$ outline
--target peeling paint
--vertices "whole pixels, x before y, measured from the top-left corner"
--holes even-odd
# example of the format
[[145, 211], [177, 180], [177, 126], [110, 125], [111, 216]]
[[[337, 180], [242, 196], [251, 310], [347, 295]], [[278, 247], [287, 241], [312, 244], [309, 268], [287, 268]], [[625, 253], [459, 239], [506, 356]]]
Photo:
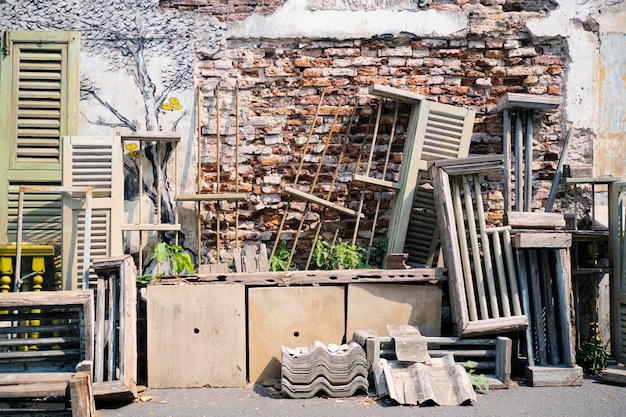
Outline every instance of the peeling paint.
[[233, 38], [297, 38], [304, 37], [344, 39], [388, 35], [396, 36], [403, 33], [413, 34], [417, 36], [437, 35], [441, 36], [454, 34], [467, 28], [467, 15], [462, 12], [455, 13], [434, 10], [416, 11], [385, 10], [381, 9], [370, 11], [328, 11], [324, 10], [312, 11], [308, 9], [306, 0], [289, 0], [274, 13], [270, 15], [252, 15], [244, 21], [233, 24], [228, 31], [228, 37]]

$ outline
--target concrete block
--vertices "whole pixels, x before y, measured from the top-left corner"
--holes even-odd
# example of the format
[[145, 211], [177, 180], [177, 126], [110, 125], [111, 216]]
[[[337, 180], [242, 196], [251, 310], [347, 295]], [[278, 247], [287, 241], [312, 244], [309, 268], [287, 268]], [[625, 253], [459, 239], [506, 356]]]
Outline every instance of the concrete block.
[[366, 284], [348, 284], [346, 335], [349, 340], [356, 330], [373, 330], [380, 336], [389, 336], [387, 329], [387, 324], [410, 324], [418, 327], [421, 334], [425, 336], [439, 336], [441, 332], [441, 318], [442, 290], [438, 286], [405, 284], [365, 283]]
[[344, 313], [345, 315], [344, 286], [334, 287], [274, 287], [252, 288], [248, 289], [248, 320], [249, 378], [250, 382], [268, 384], [279, 381], [281, 373], [281, 346], [293, 347], [307, 346], [317, 340], [327, 344], [342, 344], [345, 332]]
[[241, 285], [187, 285], [183, 286], [163, 285], [150, 285], [147, 289], [147, 346], [148, 384], [149, 388], [185, 388], [209, 386], [214, 387], [241, 387], [247, 385], [246, 374], [245, 301], [245, 287]]

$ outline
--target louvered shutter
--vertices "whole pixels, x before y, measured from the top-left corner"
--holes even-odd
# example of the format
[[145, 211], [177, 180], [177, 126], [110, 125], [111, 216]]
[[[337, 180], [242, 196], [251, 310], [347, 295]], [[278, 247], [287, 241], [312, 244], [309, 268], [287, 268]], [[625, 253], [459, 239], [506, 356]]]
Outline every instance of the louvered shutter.
[[[78, 133], [79, 74], [78, 67], [80, 38], [77, 32], [37, 32], [13, 31], [3, 33], [5, 48], [2, 52], [0, 68], [0, 162], [0, 207], [3, 214], [0, 220], [0, 241], [14, 241], [16, 237], [17, 200], [19, 185], [61, 186], [61, 136]], [[59, 193], [25, 195], [24, 234], [25, 240], [59, 240], [60, 234], [61, 201]]]
[[[92, 212], [90, 242], [90, 265], [92, 259], [122, 255], [122, 221], [124, 201], [123, 192], [123, 152], [120, 136], [89, 137], [91, 136], [63, 137], [63, 187], [93, 187]], [[75, 289], [82, 285], [83, 263], [85, 248], [85, 201], [73, 199], [69, 194], [65, 194], [63, 208], [63, 258], [64, 288]], [[90, 270], [90, 282], [98, 277]]]
[[[400, 191], [396, 194], [388, 235], [389, 242], [388, 253], [409, 252], [412, 259], [434, 259], [433, 252], [437, 239], [436, 226], [429, 209], [434, 206], [434, 202], [425, 202], [424, 197], [433, 194], [422, 188], [420, 196], [415, 195], [428, 179], [427, 167], [428, 161], [468, 156], [475, 115], [475, 110], [425, 100], [421, 100], [412, 110], [411, 120], [407, 133], [407, 143], [405, 144], [402, 168], [400, 175]], [[428, 235], [414, 238], [408, 238], [409, 225], [428, 224], [434, 222], [428, 230], [422, 229]], [[405, 248], [406, 239], [417, 239], [431, 239], [421, 244], [419, 249], [409, 241], [409, 246]]]

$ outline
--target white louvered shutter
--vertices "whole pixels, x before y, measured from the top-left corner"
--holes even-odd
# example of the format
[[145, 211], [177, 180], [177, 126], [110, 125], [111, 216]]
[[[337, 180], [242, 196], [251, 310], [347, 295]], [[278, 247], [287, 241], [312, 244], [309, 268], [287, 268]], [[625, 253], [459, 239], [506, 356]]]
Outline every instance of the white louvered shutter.
[[[91, 228], [90, 263], [92, 259], [122, 255], [122, 221], [124, 201], [123, 192], [123, 154], [120, 136], [75, 136], [63, 138], [63, 186], [68, 188], [79, 187], [93, 187]], [[64, 194], [63, 215], [63, 258], [64, 288], [69, 289], [79, 288], [82, 284], [85, 235], [85, 199], [72, 199], [69, 194]], [[95, 273], [90, 271], [90, 281], [96, 279]]]
[[[475, 115], [475, 110], [423, 100], [414, 107], [411, 116], [412, 121], [408, 129], [400, 178], [400, 191], [396, 194], [388, 235], [389, 242], [388, 253], [408, 252], [411, 260], [423, 259], [433, 261], [436, 257], [433, 252], [438, 236], [436, 229], [436, 216], [434, 220], [429, 207], [434, 207], [434, 202], [424, 200], [433, 194], [426, 189], [422, 189], [419, 195], [415, 195], [428, 179], [427, 167], [428, 161], [468, 156]], [[432, 224], [429, 230], [420, 229], [428, 235], [412, 238], [406, 235], [411, 231], [410, 225]], [[416, 239], [430, 239], [430, 241], [420, 244], [419, 248], [413, 244]], [[404, 248], [408, 238], [408, 247]]]

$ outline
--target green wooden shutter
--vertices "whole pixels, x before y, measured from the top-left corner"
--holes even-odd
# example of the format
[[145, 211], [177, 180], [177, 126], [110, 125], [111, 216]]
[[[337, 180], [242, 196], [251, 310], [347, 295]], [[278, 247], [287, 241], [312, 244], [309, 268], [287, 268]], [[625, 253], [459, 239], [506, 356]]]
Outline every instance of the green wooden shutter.
[[[70, 32], [5, 31], [2, 35], [4, 47], [0, 56], [0, 154], [0, 213], [0, 241], [14, 241], [16, 236], [17, 200], [19, 185], [61, 186], [61, 136], [78, 134], [79, 74], [78, 68], [80, 39], [78, 33]], [[24, 240], [58, 240], [60, 236], [61, 200], [58, 194], [25, 195]]]

